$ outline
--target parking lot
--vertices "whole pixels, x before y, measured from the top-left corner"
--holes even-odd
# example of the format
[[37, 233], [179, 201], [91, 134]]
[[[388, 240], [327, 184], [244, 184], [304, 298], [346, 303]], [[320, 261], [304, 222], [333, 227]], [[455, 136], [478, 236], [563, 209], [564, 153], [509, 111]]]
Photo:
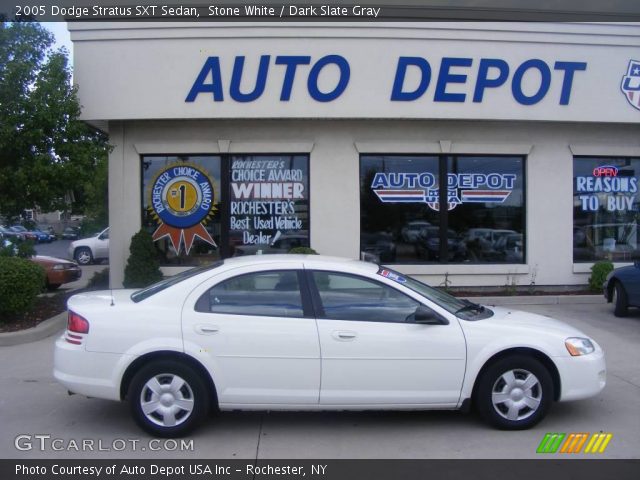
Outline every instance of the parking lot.
[[[154, 441], [136, 427], [131, 418], [126, 404], [68, 395], [64, 388], [55, 382], [51, 374], [54, 337], [28, 344], [0, 348], [0, 363], [4, 367], [0, 374], [0, 422], [3, 432], [0, 442], [0, 458], [156, 458], [274, 459], [278, 458], [537, 458], [536, 449], [547, 432], [608, 432], [614, 435], [605, 453], [597, 458], [640, 458], [640, 348], [640, 311], [634, 311], [628, 318], [615, 318], [604, 301], [600, 304], [519, 305], [515, 308], [557, 317], [579, 328], [599, 342], [607, 352], [608, 380], [604, 393], [592, 399], [571, 403], [555, 404], [549, 416], [540, 424], [528, 431], [508, 432], [492, 430], [472, 414], [467, 415], [456, 412], [324, 412], [320, 413], [242, 412], [225, 412], [213, 417], [182, 444], [174, 442]], [[570, 455], [541, 455], [547, 458], [566, 458]], [[87, 440], [93, 447], [82, 450], [82, 442]], [[585, 457], [589, 454], [579, 454], [572, 457]]]

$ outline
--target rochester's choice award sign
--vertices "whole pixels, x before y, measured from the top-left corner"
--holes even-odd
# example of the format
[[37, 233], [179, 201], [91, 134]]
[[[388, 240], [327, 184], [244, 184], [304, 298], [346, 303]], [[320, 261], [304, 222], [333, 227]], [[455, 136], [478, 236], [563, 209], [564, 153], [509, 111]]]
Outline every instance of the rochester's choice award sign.
[[215, 203], [213, 182], [207, 174], [199, 167], [182, 163], [167, 166], [157, 174], [151, 185], [150, 192], [150, 206], [153, 216], [159, 225], [153, 235], [153, 240], [157, 241], [168, 236], [174, 249], [178, 254], [183, 244], [186, 254], [189, 254], [196, 236], [215, 247], [215, 242], [204, 226], [215, 211]]

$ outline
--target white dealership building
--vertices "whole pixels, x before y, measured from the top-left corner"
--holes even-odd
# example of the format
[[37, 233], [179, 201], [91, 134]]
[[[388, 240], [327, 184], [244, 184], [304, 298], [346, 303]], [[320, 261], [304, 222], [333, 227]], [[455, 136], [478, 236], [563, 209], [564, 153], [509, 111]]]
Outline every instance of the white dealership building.
[[165, 273], [235, 255], [284, 252], [295, 246], [309, 246], [323, 254], [374, 260], [437, 285], [445, 281], [451, 286], [584, 285], [595, 260], [610, 260], [619, 265], [640, 258], [637, 197], [640, 174], [640, 24], [509, 23], [181, 23], [79, 22], [68, 24], [74, 44], [74, 72], [84, 120], [108, 132], [113, 149], [109, 157], [110, 271], [112, 287], [121, 286], [132, 234], [147, 227], [160, 249]]

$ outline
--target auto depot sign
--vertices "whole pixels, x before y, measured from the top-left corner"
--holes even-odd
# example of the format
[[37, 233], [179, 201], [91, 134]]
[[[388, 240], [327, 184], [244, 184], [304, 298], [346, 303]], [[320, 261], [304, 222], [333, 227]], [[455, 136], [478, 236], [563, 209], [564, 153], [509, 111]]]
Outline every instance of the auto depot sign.
[[[520, 105], [534, 105], [540, 103], [548, 94], [553, 80], [561, 85], [560, 94], [556, 101], [558, 105], [568, 105], [576, 72], [584, 72], [587, 68], [587, 62], [557, 60], [550, 64], [540, 59], [528, 59], [516, 66], [511, 66], [506, 60], [498, 58], [482, 58], [476, 61], [468, 57], [442, 57], [434, 68], [428, 58], [400, 56], [396, 62], [394, 79], [388, 96], [389, 101], [417, 102], [424, 97], [433, 102], [464, 103], [468, 101], [482, 103], [487, 89], [504, 89]], [[291, 101], [293, 86], [298, 75], [298, 82], [306, 83], [306, 94], [317, 102], [337, 101], [348, 88], [351, 77], [351, 67], [349, 61], [341, 55], [334, 54], [324, 56], [314, 61], [311, 56], [299, 55], [276, 56], [260, 55], [257, 73], [246, 82], [253, 86], [246, 92], [241, 91], [247, 58], [243, 55], [233, 58], [233, 67], [228, 85], [224, 83], [220, 57], [214, 56], [207, 58], [186, 98], [185, 102], [194, 102], [200, 94], [208, 94], [214, 102], [222, 102], [226, 98], [238, 102], [251, 102], [260, 98], [265, 92], [268, 76], [271, 71], [280, 83], [280, 101], [287, 102]], [[325, 69], [334, 69], [335, 82], [324, 90], [320, 86], [320, 77]], [[473, 95], [468, 95], [462, 87], [472, 86]], [[304, 65], [308, 67], [306, 72], [297, 75]]]
[[[437, 29], [404, 28], [357, 30], [338, 27], [303, 27], [257, 28], [227, 32], [234, 27], [172, 31], [140, 30], [135, 35], [175, 35], [146, 41], [133, 38], [123, 42], [123, 32], [114, 28], [113, 39], [79, 42], [74, 80], [78, 83], [85, 119], [141, 119], [290, 118], [531, 120], [593, 122], [640, 122], [640, 110], [634, 107], [640, 79], [629, 65], [640, 57], [637, 45], [598, 45], [545, 41], [548, 35], [536, 35], [538, 42], [523, 41], [520, 32], [500, 33], [511, 40], [494, 41], [433, 38], [396, 38], [391, 35], [436, 35]], [[447, 31], [446, 35], [461, 34]]]

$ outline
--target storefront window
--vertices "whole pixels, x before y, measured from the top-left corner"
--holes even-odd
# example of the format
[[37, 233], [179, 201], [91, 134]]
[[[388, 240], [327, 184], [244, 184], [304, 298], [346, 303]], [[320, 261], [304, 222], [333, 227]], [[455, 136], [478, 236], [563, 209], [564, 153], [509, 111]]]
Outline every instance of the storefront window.
[[640, 158], [600, 157], [575, 157], [573, 162], [574, 168], [573, 244], [574, 248], [574, 262], [591, 262], [599, 260], [606, 260], [624, 262], [640, 259], [640, 252], [638, 242], [638, 179], [640, 175]]
[[154, 240], [162, 255], [162, 265], [197, 265], [211, 262], [220, 258], [221, 232], [221, 158], [220, 156], [144, 156], [142, 160], [143, 195], [143, 225], [152, 233]]
[[[366, 260], [384, 263], [524, 263], [525, 234], [524, 159], [520, 157], [488, 156], [448, 156], [362, 155], [360, 175], [361, 199], [361, 256]], [[439, 184], [441, 176], [447, 176], [446, 208], [440, 208]], [[447, 241], [442, 247], [443, 238]]]
[[292, 247], [309, 247], [309, 198], [308, 155], [297, 155], [259, 156], [230, 156], [230, 179], [229, 188], [230, 208], [229, 247], [232, 255], [244, 255], [260, 253], [287, 253]]
[[143, 195], [142, 204], [142, 223], [150, 231], [162, 255], [162, 265], [196, 265], [235, 255], [286, 253], [293, 247], [309, 245], [309, 187], [307, 155], [231, 155], [213, 156], [201, 155], [171, 156], [147, 155], [142, 158]]

